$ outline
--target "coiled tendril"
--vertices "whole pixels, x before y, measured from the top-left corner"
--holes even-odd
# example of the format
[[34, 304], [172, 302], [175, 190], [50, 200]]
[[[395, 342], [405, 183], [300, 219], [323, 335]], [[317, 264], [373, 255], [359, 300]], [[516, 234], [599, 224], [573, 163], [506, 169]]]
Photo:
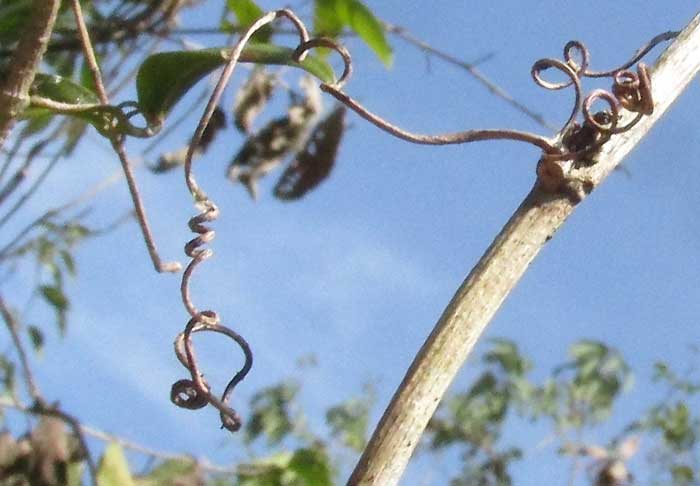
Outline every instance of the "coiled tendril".
[[[200, 212], [189, 220], [189, 227], [197, 236], [185, 244], [185, 253], [192, 259], [183, 273], [181, 286], [182, 302], [191, 317], [184, 330], [175, 339], [175, 350], [178, 360], [190, 373], [190, 378], [177, 381], [171, 388], [171, 401], [178, 406], [189, 409], [198, 409], [210, 404], [219, 410], [223, 427], [231, 431], [240, 430], [241, 418], [228, 403], [234, 389], [245, 377], [252, 367], [253, 357], [250, 347], [243, 337], [221, 323], [218, 314], [212, 310], [198, 310], [192, 302], [189, 285], [194, 268], [212, 255], [212, 250], [205, 247], [216, 235], [207, 225], [218, 218], [219, 211], [216, 205], [198, 185], [192, 172], [192, 157], [231, 77], [244, 47], [257, 30], [281, 17], [289, 19], [299, 32], [299, 43], [293, 54], [293, 60], [302, 61], [309, 50], [318, 47], [330, 48], [339, 54], [344, 64], [343, 72], [335, 83], [321, 83], [320, 88], [379, 128], [397, 137], [414, 143], [432, 145], [458, 144], [486, 140], [513, 140], [529, 143], [543, 150], [543, 160], [575, 160], [589, 155], [602, 146], [611, 136], [628, 130], [644, 116], [652, 113], [654, 106], [649, 75], [646, 65], [639, 62], [655, 45], [678, 36], [678, 32], [667, 32], [655, 37], [636, 52], [630, 60], [618, 68], [608, 71], [589, 71], [590, 53], [581, 42], [571, 41], [564, 47], [564, 61], [548, 58], [537, 60], [530, 71], [535, 83], [546, 89], [558, 90], [573, 86], [575, 98], [570, 116], [559, 131], [561, 143], [537, 134], [507, 129], [478, 129], [439, 135], [425, 135], [408, 132], [372, 113], [341, 90], [352, 73], [352, 61], [347, 49], [328, 38], [311, 38], [301, 20], [290, 10], [284, 9], [267, 13], [250, 26], [237, 42], [210, 98], [190, 144], [185, 162], [185, 180]], [[234, 341], [243, 352], [245, 361], [242, 367], [229, 382], [220, 398], [215, 396], [200, 370], [196, 359], [191, 335], [200, 332], [213, 332], [225, 335]], [[596, 89], [583, 98], [581, 80], [586, 77], [595, 78], [611, 77], [613, 81], [612, 91]], [[563, 73], [568, 79], [562, 82], [547, 82], [541, 75], [546, 69], [555, 69]], [[630, 122], [620, 126], [621, 108], [636, 114]], [[592, 112], [592, 106], [598, 100], [608, 105], [606, 110]], [[580, 114], [584, 118], [581, 124], [575, 121]], [[628, 69], [638, 63], [636, 72]], [[122, 115], [128, 120], [133, 114]]]
[[[181, 285], [181, 292], [183, 304], [191, 317], [182, 333], [178, 335], [175, 341], [175, 350], [178, 360], [190, 373], [190, 378], [177, 381], [171, 388], [171, 402], [180, 407], [190, 409], [198, 409], [210, 404], [219, 410], [223, 428], [233, 431], [239, 430], [242, 424], [240, 416], [228, 403], [236, 385], [243, 380], [252, 367], [253, 357], [250, 347], [244, 338], [221, 323], [218, 314], [212, 310], [199, 311], [193, 303], [190, 294], [190, 282], [193, 271], [202, 262], [212, 256], [212, 250], [205, 247], [215, 236], [214, 231], [209, 228], [208, 224], [217, 219], [219, 214], [218, 207], [198, 185], [192, 172], [192, 156], [233, 72], [244, 47], [256, 31], [280, 17], [287, 17], [299, 31], [300, 45], [305, 45], [309, 40], [308, 32], [302, 22], [289, 10], [285, 9], [268, 13], [251, 25], [244, 33], [233, 48], [230, 57], [211, 96], [190, 144], [185, 163], [185, 180], [200, 212], [189, 220], [190, 230], [198, 235], [185, 245], [185, 252], [191, 259], [183, 274]], [[225, 335], [234, 341], [244, 353], [244, 364], [229, 382], [219, 398], [212, 394], [211, 389], [200, 370], [193, 347], [191, 335], [200, 332], [213, 332]], [[300, 53], [297, 59], [302, 60], [305, 53]]]
[[[650, 50], [658, 44], [676, 37], [679, 32], [666, 32], [655, 37], [636, 52], [631, 59], [618, 68], [607, 71], [591, 71], [589, 67], [590, 55], [588, 49], [579, 41], [569, 41], [564, 48], [564, 60], [548, 58], [537, 60], [530, 71], [535, 83], [546, 89], [558, 90], [573, 86], [575, 97], [571, 114], [558, 133], [562, 135], [562, 144], [557, 144], [555, 140], [536, 134], [508, 129], [478, 129], [438, 135], [427, 135], [408, 132], [392, 124], [373, 113], [342, 91], [337, 84], [321, 84], [321, 88], [371, 123], [394, 136], [413, 143], [432, 145], [459, 144], [485, 140], [511, 140], [529, 143], [543, 150], [543, 158], [550, 160], [575, 160], [590, 155], [602, 146], [612, 135], [621, 133], [631, 128], [645, 115], [651, 114], [654, 106], [648, 69], [644, 63], [639, 62]], [[613, 82], [612, 91], [597, 89], [583, 98], [581, 82], [585, 77], [592, 78], [610, 77]], [[552, 82], [543, 80], [542, 72], [551, 68], [561, 71], [568, 79], [562, 82]], [[621, 126], [622, 108], [635, 114], [634, 119]], [[608, 105], [606, 110], [592, 112], [592, 106], [596, 101], [601, 101]], [[628, 69], [638, 62], [636, 73]], [[580, 114], [583, 118], [582, 125], [576, 121]], [[347, 71], [349, 59], [344, 56]]]

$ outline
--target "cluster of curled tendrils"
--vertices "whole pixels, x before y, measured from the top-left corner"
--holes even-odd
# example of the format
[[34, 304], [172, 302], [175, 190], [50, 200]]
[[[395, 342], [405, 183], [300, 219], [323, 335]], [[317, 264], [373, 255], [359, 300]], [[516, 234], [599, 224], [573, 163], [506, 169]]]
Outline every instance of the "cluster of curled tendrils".
[[[511, 140], [529, 143], [543, 150], [543, 160], [560, 161], [581, 159], [592, 154], [614, 135], [630, 129], [644, 116], [652, 113], [654, 106], [648, 69], [640, 60], [657, 44], [675, 37], [677, 32], [668, 32], [657, 36], [638, 50], [630, 60], [618, 68], [607, 71], [593, 71], [589, 69], [590, 56], [586, 47], [578, 41], [568, 42], [564, 49], [564, 60], [542, 59], [534, 63], [531, 73], [535, 82], [546, 89], [558, 90], [573, 86], [576, 97], [571, 114], [559, 133], [560, 142], [540, 135], [509, 129], [478, 129], [439, 135], [416, 134], [403, 130], [373, 113], [341, 90], [352, 73], [351, 55], [343, 46], [328, 38], [311, 38], [303, 22], [289, 9], [268, 12], [249, 27], [233, 47], [228, 60], [210, 98], [191, 141], [185, 161], [185, 179], [199, 213], [189, 220], [189, 227], [197, 236], [186, 244], [185, 253], [192, 259], [183, 273], [181, 288], [183, 304], [191, 317], [184, 330], [175, 340], [175, 350], [180, 363], [190, 372], [190, 378], [177, 381], [172, 387], [171, 400], [178, 406], [189, 409], [198, 409], [210, 404], [219, 410], [223, 427], [233, 432], [241, 428], [241, 418], [229, 404], [234, 389], [252, 368], [253, 357], [250, 347], [242, 336], [222, 324], [217, 313], [212, 310], [197, 310], [190, 297], [190, 280], [196, 267], [212, 255], [212, 250], [205, 246], [213, 240], [215, 232], [207, 225], [218, 218], [219, 209], [196, 182], [192, 170], [192, 157], [233, 73], [245, 46], [256, 31], [279, 18], [285, 18], [293, 24], [299, 35], [299, 42], [293, 54], [293, 61], [302, 62], [308, 51], [315, 48], [329, 48], [339, 54], [344, 64], [343, 72], [335, 83], [320, 83], [320, 89], [353, 110], [361, 117], [394, 136], [413, 143], [432, 145], [458, 144], [487, 140]], [[245, 360], [243, 366], [229, 382], [220, 398], [213, 394], [197, 362], [192, 342], [192, 333], [213, 332], [227, 336], [241, 348]], [[581, 80], [587, 78], [613, 78], [612, 91], [596, 89], [583, 98]], [[541, 76], [546, 69], [555, 69], [563, 73], [568, 80], [561, 82], [548, 82]], [[621, 124], [622, 108], [635, 114], [631, 121]], [[593, 112], [592, 107], [597, 100], [609, 105], [604, 110]], [[584, 118], [581, 124], [577, 120], [580, 114]], [[636, 72], [629, 68], [638, 63]]]
[[[538, 147], [543, 151], [543, 159], [554, 161], [577, 160], [592, 154], [614, 135], [627, 131], [640, 121], [644, 115], [651, 115], [654, 105], [648, 68], [640, 60], [659, 43], [675, 38], [679, 32], [667, 32], [656, 36], [637, 51], [631, 59], [618, 68], [606, 71], [593, 71], [589, 69], [590, 53], [580, 41], [571, 41], [564, 47], [564, 60], [547, 58], [536, 61], [531, 70], [532, 77], [539, 86], [551, 90], [559, 90], [573, 86], [575, 93], [574, 105], [568, 119], [560, 130], [561, 144], [552, 139], [532, 133], [508, 129], [475, 129], [439, 135], [427, 135], [408, 132], [392, 124], [373, 113], [339, 89], [338, 85], [322, 84], [320, 88], [353, 110], [363, 118], [383, 130], [399, 138], [413, 143], [429, 145], [459, 144], [488, 140], [511, 140], [529, 143]], [[597, 89], [583, 98], [582, 78], [611, 78], [613, 82], [612, 91]], [[568, 80], [561, 82], [549, 82], [542, 78], [543, 71], [553, 68], [562, 72]], [[625, 124], [621, 124], [622, 108], [636, 115]], [[597, 100], [608, 104], [608, 108], [594, 113], [592, 107]], [[637, 72], [629, 69], [637, 63]], [[582, 113], [583, 123], [576, 121]], [[350, 72], [347, 63], [345, 72]], [[349, 59], [343, 54], [343, 60]], [[335, 47], [342, 54], [341, 48]]]

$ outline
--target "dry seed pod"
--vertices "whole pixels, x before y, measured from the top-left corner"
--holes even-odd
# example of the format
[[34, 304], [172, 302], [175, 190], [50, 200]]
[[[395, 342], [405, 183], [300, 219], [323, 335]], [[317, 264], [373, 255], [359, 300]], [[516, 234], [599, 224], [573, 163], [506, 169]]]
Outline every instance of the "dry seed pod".
[[333, 167], [344, 130], [344, 117], [347, 109], [341, 105], [332, 111], [330, 115], [316, 125], [303, 150], [299, 152], [280, 178], [274, 189], [274, 195], [281, 200], [289, 201], [298, 199], [317, 186], [328, 176]]

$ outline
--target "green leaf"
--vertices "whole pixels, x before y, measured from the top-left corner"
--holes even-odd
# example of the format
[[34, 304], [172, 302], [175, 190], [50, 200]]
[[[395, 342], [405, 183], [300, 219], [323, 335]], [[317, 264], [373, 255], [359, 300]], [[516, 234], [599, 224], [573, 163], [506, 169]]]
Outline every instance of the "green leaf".
[[367, 7], [363, 3], [358, 0], [344, 0], [346, 7], [346, 15], [345, 22], [376, 54], [386, 67], [390, 67], [393, 61], [392, 50], [388, 43], [384, 34], [384, 29], [379, 21]]
[[290, 405], [298, 390], [298, 386], [290, 383], [282, 383], [275, 386], [267, 388], [255, 394], [251, 400], [252, 413], [245, 430], [245, 440], [250, 443], [262, 435], [266, 436], [269, 445], [277, 444], [292, 431], [293, 425], [289, 410]]
[[517, 346], [514, 342], [504, 339], [494, 339], [492, 349], [484, 355], [484, 361], [488, 363], [496, 363], [500, 365], [506, 373], [518, 377], [523, 375], [532, 368], [531, 362], [521, 355]]
[[136, 486], [130, 473], [128, 463], [125, 457], [121, 445], [114, 443], [110, 443], [106, 448], [103, 456], [100, 462], [98, 469], [97, 479], [100, 486]]
[[65, 332], [66, 326], [66, 313], [69, 307], [69, 301], [60, 287], [44, 285], [39, 287], [40, 292], [44, 298], [55, 310], [59, 329], [62, 334]]
[[340, 0], [316, 0], [314, 12], [314, 31], [317, 36], [323, 36], [333, 38], [337, 37], [342, 31], [344, 25], [338, 13]]
[[[139, 104], [144, 115], [149, 122], [157, 125], [161, 124], [174, 105], [188, 92], [191, 87], [206, 75], [227, 62], [231, 49], [225, 48], [213, 48], [195, 51], [180, 51], [161, 53], [149, 56], [140, 67], [136, 81]], [[266, 44], [254, 44], [246, 47], [240, 58], [240, 62], [294, 66], [305, 70], [325, 83], [334, 83], [335, 77], [332, 67], [326, 62], [310, 55], [301, 63], [292, 62], [293, 49]]]
[[366, 400], [354, 399], [347, 402], [329, 409], [326, 414], [326, 420], [331, 430], [331, 436], [339, 436], [345, 445], [356, 451], [361, 452], [365, 446], [369, 415], [369, 407]]
[[79, 462], [73, 462], [68, 465], [67, 470], [67, 478], [66, 482], [67, 486], [82, 486], [83, 484], [82, 477], [83, 479], [84, 471], [83, 464]]
[[195, 486], [203, 483], [203, 478], [201, 473], [195, 462], [191, 460], [176, 460], [172, 459], [164, 462], [152, 470], [148, 475], [138, 478], [135, 483], [139, 486], [170, 486], [176, 484], [180, 486]]
[[63, 292], [59, 287], [45, 285], [40, 287], [40, 291], [47, 302], [59, 311], [63, 311], [67, 310], [69, 306], [69, 302], [67, 298]]
[[[227, 0], [227, 8], [235, 14], [241, 27], [247, 28], [264, 15], [264, 11], [251, 0]], [[255, 33], [252, 39], [257, 42], [264, 43], [269, 41], [273, 32], [271, 26], [268, 24]]]
[[318, 448], [313, 449], [298, 449], [293, 455], [288, 467], [292, 471], [297, 475], [295, 483], [300, 486], [331, 486], [333, 483], [333, 474], [329, 459], [326, 453]]
[[674, 485], [683, 485], [687, 484], [689, 485], [693, 483], [695, 477], [694, 474], [693, 469], [685, 465], [674, 465], [671, 469], [672, 476]]
[[30, 325], [27, 329], [30, 339], [32, 346], [37, 353], [41, 352], [43, 348], [45, 340], [42, 332], [37, 326]]
[[57, 102], [78, 105], [83, 104], [94, 105], [100, 102], [96, 93], [85, 87], [72, 81], [67, 78], [55, 75], [48, 75], [39, 73], [36, 76], [31, 88], [31, 94], [50, 99]]
[[60, 255], [66, 269], [71, 276], [76, 276], [76, 268], [75, 261], [73, 257], [69, 251], [65, 250], [60, 250]]

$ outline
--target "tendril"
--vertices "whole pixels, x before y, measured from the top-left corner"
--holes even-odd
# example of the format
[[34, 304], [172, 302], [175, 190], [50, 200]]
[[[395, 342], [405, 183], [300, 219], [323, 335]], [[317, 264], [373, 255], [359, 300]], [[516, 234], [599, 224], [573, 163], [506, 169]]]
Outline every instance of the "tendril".
[[[251, 25], [242, 35], [233, 47], [229, 58], [209, 100], [189, 145], [184, 166], [186, 184], [195, 201], [195, 206], [200, 212], [190, 219], [188, 224], [191, 231], [197, 235], [185, 245], [184, 251], [191, 260], [183, 273], [181, 284], [181, 295], [183, 304], [191, 318], [184, 329], [175, 340], [175, 352], [179, 362], [190, 372], [190, 378], [177, 381], [171, 388], [171, 402], [180, 407], [190, 409], [200, 409], [208, 404], [219, 410], [222, 427], [233, 432], [239, 430], [242, 424], [239, 414], [228, 404], [235, 388], [245, 377], [252, 367], [253, 355], [249, 345], [243, 337], [231, 329], [221, 324], [218, 314], [212, 310], [198, 310], [191, 299], [190, 282], [194, 271], [200, 263], [212, 256], [212, 250], [206, 247], [215, 237], [215, 233], [208, 225], [219, 217], [219, 209], [198, 184], [192, 171], [192, 161], [193, 155], [231, 77], [244, 47], [256, 31], [279, 18], [287, 18], [296, 28], [299, 34], [299, 46], [306, 46], [310, 40], [308, 32], [301, 20], [290, 10], [284, 9], [267, 13]], [[220, 398], [212, 394], [211, 388], [199, 368], [191, 336], [199, 332], [214, 332], [229, 337], [241, 350], [244, 356], [244, 363], [240, 369], [227, 384]], [[295, 60], [303, 60], [307, 49], [296, 49]]]
[[[589, 156], [603, 145], [613, 135], [627, 131], [640, 121], [643, 116], [652, 114], [654, 105], [648, 68], [640, 60], [659, 43], [675, 38], [679, 32], [666, 32], [656, 36], [639, 49], [631, 59], [618, 68], [607, 71], [593, 71], [589, 69], [590, 53], [582, 42], [571, 40], [563, 48], [563, 60], [548, 58], [540, 59], [533, 64], [531, 75], [537, 85], [549, 90], [559, 90], [574, 86], [574, 103], [569, 117], [558, 132], [563, 143], [537, 134], [509, 129], [478, 129], [438, 135], [419, 134], [406, 131], [375, 114], [341, 90], [351, 70], [351, 59], [343, 47], [328, 39], [313, 39], [296, 49], [304, 52], [316, 46], [330, 47], [340, 53], [345, 63], [345, 70], [339, 82], [333, 84], [321, 83], [320, 89], [329, 94], [372, 124], [396, 137], [413, 143], [431, 145], [459, 144], [487, 140], [511, 140], [529, 143], [538, 147], [543, 151], [543, 159], [553, 161], [576, 160]], [[611, 77], [613, 82], [611, 91], [597, 89], [583, 97], [582, 78], [595, 78]], [[541, 76], [546, 69], [555, 69], [563, 73], [567, 79], [561, 82], [547, 81]], [[624, 125], [620, 123], [623, 108], [636, 115]], [[592, 106], [597, 100], [607, 104], [607, 109], [593, 113]], [[628, 69], [638, 62], [636, 73]], [[579, 117], [584, 118], [582, 123], [576, 122]]]
[[[564, 47], [563, 60], [547, 58], [536, 61], [530, 71], [536, 85], [549, 90], [559, 90], [574, 86], [574, 102], [570, 116], [559, 131], [559, 137], [552, 139], [537, 134], [509, 129], [478, 129], [438, 135], [417, 134], [404, 130], [373, 113], [341, 90], [352, 74], [352, 59], [346, 48], [327, 37], [311, 38], [302, 21], [289, 9], [270, 11], [261, 17], [244, 32], [233, 47], [189, 145], [184, 166], [186, 184], [199, 211], [188, 223], [191, 231], [197, 235], [185, 245], [185, 253], [191, 259], [182, 276], [181, 297], [190, 319], [175, 341], [175, 353], [180, 363], [189, 371], [190, 377], [173, 383], [170, 400], [177, 406], [188, 409], [200, 409], [208, 404], [219, 410], [222, 427], [232, 431], [240, 430], [242, 422], [240, 416], [228, 403], [234, 390], [252, 368], [253, 355], [249, 345], [243, 337], [221, 323], [219, 315], [213, 310], [198, 310], [190, 296], [190, 281], [197, 266], [214, 254], [207, 246], [215, 237], [215, 232], [208, 226], [219, 217], [219, 209], [198, 184], [192, 171], [193, 155], [235, 69], [245, 45], [259, 29], [281, 17], [288, 19], [298, 31], [299, 42], [291, 58], [296, 61], [302, 61], [310, 50], [319, 47], [330, 48], [339, 54], [344, 64], [343, 71], [335, 83], [321, 83], [320, 88], [379, 128], [399, 138], [418, 144], [435, 145], [458, 144], [488, 140], [510, 140], [530, 143], [543, 151], [542, 161], [575, 160], [589, 156], [613, 136], [630, 129], [644, 116], [652, 113], [654, 105], [649, 74], [646, 66], [639, 61], [657, 44], [675, 37], [677, 32], [667, 32], [655, 37], [636, 52], [630, 61], [611, 71], [589, 71], [590, 55], [584, 44], [578, 41], [570, 41]], [[212, 332], [224, 335], [234, 341], [244, 355], [244, 364], [227, 384], [220, 398], [214, 395], [196, 359], [192, 335], [201, 332]], [[138, 106], [124, 104], [112, 108], [116, 110], [107, 131], [123, 125], [136, 132], [151, 130], [134, 126], [129, 120], [138, 113]], [[584, 97], [581, 80], [586, 77], [596, 78], [609, 77], [614, 81], [611, 91], [596, 89]], [[541, 74], [548, 69], [558, 70], [566, 76], [565, 82], [546, 81]], [[637, 114], [625, 124], [620, 123], [623, 109]], [[541, 172], [556, 175], [562, 168], [544, 167]], [[600, 101], [608, 107], [595, 112], [592, 105]], [[636, 72], [628, 69], [638, 63]], [[583, 119], [582, 124], [576, 121], [580, 115]]]

